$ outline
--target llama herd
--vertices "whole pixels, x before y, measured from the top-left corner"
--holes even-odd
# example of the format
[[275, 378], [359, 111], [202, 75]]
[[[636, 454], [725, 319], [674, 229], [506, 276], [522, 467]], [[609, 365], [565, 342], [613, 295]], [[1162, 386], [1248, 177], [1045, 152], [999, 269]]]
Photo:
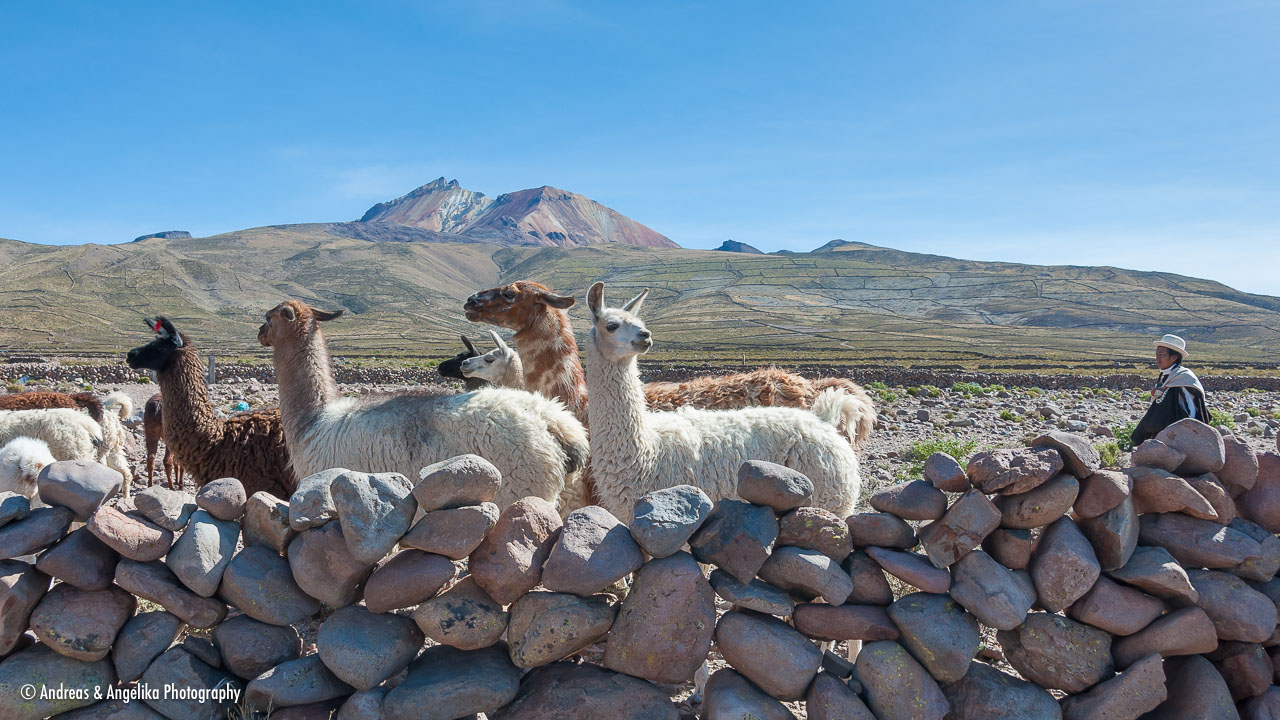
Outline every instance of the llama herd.
[[[641, 383], [637, 361], [655, 342], [640, 315], [647, 289], [620, 307], [605, 306], [603, 282], [588, 291], [589, 326], [583, 367], [567, 311], [577, 302], [536, 282], [522, 281], [473, 294], [462, 308], [469, 320], [514, 330], [514, 348], [492, 329], [493, 350], [482, 353], [464, 336], [467, 351], [439, 365], [440, 374], [465, 380], [467, 391], [455, 394], [409, 391], [348, 397], [339, 394], [322, 326], [341, 317], [290, 299], [267, 312], [257, 337], [270, 350], [279, 386], [279, 407], [220, 417], [210, 401], [198, 347], [167, 318], [146, 321], [155, 337], [126, 354], [129, 367], [153, 371], [160, 392], [145, 407], [149, 477], [153, 471], [156, 438], [164, 438], [170, 481], [179, 467], [200, 485], [222, 477], [238, 477], [249, 495], [262, 490], [288, 499], [301, 478], [334, 467], [417, 476], [423, 467], [462, 453], [485, 457], [503, 473], [500, 507], [531, 495], [559, 505], [561, 512], [596, 503], [626, 522], [637, 499], [652, 490], [684, 484], [701, 486], [713, 500], [735, 495], [737, 469], [747, 460], [767, 460], [800, 470], [815, 483], [814, 504], [844, 516], [851, 513], [861, 491], [856, 448], [872, 431], [877, 413], [866, 391], [845, 378], [808, 379], [773, 368], [675, 383]], [[32, 496], [39, 469], [55, 460], [84, 459], [105, 463], [130, 479], [122, 420], [133, 412], [127, 397], [117, 392], [100, 403], [92, 396], [42, 392], [0, 396], [0, 488]]]

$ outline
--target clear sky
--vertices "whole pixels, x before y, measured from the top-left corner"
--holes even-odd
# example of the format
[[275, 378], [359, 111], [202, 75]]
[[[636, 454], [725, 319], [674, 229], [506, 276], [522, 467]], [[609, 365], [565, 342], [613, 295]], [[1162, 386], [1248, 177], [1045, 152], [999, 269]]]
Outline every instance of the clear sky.
[[156, 230], [185, 229], [199, 236], [268, 224], [356, 219], [369, 207], [443, 175], [489, 195], [547, 184], [585, 194], [691, 247], [714, 247], [728, 237], [768, 250], [807, 250], [835, 238], [977, 259], [1132, 267], [1208, 277], [1245, 290], [1280, 296], [1280, 2], [1268, 0], [1039, 0], [633, 3], [546, 0], [441, 2], [9, 2], [0, 4], [0, 235], [40, 243], [119, 242]]

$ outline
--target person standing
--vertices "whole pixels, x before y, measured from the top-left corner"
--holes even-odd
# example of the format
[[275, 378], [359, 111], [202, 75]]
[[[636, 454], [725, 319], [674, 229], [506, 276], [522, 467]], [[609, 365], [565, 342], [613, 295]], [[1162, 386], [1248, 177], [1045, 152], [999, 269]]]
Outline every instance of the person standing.
[[1205, 390], [1194, 372], [1181, 365], [1187, 354], [1185, 341], [1179, 336], [1167, 334], [1156, 342], [1156, 363], [1161, 372], [1153, 391], [1151, 405], [1133, 432], [1131, 438], [1135, 447], [1152, 438], [1167, 427], [1180, 420], [1190, 418], [1209, 423], [1210, 417], [1206, 407]]

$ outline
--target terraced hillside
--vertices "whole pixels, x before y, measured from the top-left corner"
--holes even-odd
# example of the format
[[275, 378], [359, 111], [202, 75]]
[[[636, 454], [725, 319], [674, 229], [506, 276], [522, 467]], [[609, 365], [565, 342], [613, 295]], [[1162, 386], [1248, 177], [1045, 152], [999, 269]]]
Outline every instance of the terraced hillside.
[[[1152, 335], [1176, 331], [1193, 341], [1199, 361], [1273, 366], [1280, 347], [1280, 299], [1240, 293], [1217, 283], [1172, 275], [1086, 267], [1050, 267], [957, 260], [850, 243], [834, 243], [812, 253], [770, 255], [609, 245], [568, 248], [503, 247], [485, 243], [438, 242], [427, 233], [390, 242], [352, 232], [350, 223], [261, 227], [207, 238], [149, 239], [124, 245], [52, 247], [0, 240], [0, 347], [47, 352], [117, 351], [137, 343], [145, 332], [139, 318], [157, 313], [170, 315], [204, 344], [235, 354], [259, 352], [254, 337], [263, 312], [287, 296], [351, 312], [329, 330], [337, 350], [343, 353], [439, 357], [454, 352], [457, 331], [479, 332], [460, 315], [461, 303], [471, 291], [526, 277], [581, 296], [596, 278], [608, 282], [610, 296], [619, 300], [645, 286], [654, 290], [645, 312], [658, 342], [652, 361], [759, 362], [857, 364], [933, 362], [1015, 368], [1068, 362], [1109, 367], [1147, 361]], [[572, 314], [585, 328], [585, 309]]]

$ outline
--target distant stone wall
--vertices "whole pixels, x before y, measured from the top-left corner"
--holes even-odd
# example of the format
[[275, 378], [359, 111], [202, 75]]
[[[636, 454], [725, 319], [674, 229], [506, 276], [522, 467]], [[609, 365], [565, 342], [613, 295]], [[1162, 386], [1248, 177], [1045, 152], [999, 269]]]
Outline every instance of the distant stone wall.
[[[492, 720], [592, 717], [677, 720], [694, 709], [704, 718], [789, 718], [802, 707], [810, 720], [857, 718], [944, 720], [1173, 717], [1274, 718], [1280, 711], [1280, 688], [1274, 685], [1280, 591], [1280, 455], [1260, 452], [1189, 419], [1136, 450], [1132, 469], [1107, 470], [1084, 438], [1054, 432], [1023, 448], [981, 452], [964, 467], [941, 453], [928, 460], [923, 479], [887, 488], [870, 498], [871, 509], [845, 518], [809, 506], [813, 485], [799, 473], [766, 463], [748, 463], [739, 474], [739, 499], [713, 502], [688, 485], [650, 493], [624, 525], [596, 505], [576, 510], [563, 521], [549, 502], [528, 497], [501, 511], [492, 501], [502, 480], [494, 467], [470, 455], [439, 464], [416, 486], [400, 475], [330, 470], [304, 479], [288, 502], [223, 479], [204, 486], [196, 497], [155, 487], [121, 500], [119, 474], [94, 464], [56, 463], [41, 473], [39, 491], [51, 507], [29, 510], [24, 497], [0, 494], [0, 638], [0, 718], [38, 718], [93, 706], [61, 717], [222, 718], [233, 703], [274, 711], [273, 718], [460, 718], [483, 712]], [[712, 674], [702, 704], [675, 703], [714, 648], [727, 666]], [[102, 697], [138, 681], [153, 692], [131, 707]], [[865, 643], [853, 664], [818, 647], [823, 640]], [[59, 687], [88, 692], [45, 699], [42, 690]], [[184, 628], [210, 630], [175, 643]], [[181, 699], [159, 695], [170, 686], [187, 692]], [[302, 641], [318, 625], [313, 651]]]

